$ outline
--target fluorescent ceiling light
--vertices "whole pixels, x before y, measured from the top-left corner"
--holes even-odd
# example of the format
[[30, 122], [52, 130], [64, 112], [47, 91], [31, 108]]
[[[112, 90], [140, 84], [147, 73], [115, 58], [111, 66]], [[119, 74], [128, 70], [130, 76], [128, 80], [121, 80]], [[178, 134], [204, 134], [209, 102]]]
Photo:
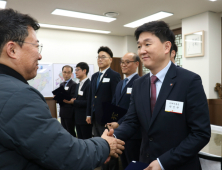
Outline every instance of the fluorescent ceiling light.
[[108, 34], [112, 32], [108, 31], [99, 30], [89, 29], [83, 28], [71, 27], [63, 26], [55, 25], [45, 24], [39, 23], [40, 26], [44, 28], [50, 28], [59, 29], [66, 30], [81, 31], [88, 32], [99, 33]]
[[5, 9], [6, 3], [8, 2], [4, 1], [0, 1], [0, 7], [1, 9]]
[[123, 26], [125, 27], [129, 27], [134, 28], [140, 26], [145, 23], [153, 21], [162, 19], [173, 15], [174, 14], [166, 12], [160, 11], [162, 12], [159, 12], [155, 14], [149, 16], [138, 20], [125, 25]]
[[114, 18], [103, 16], [96, 15], [84, 13], [72, 11], [65, 10], [59, 9], [55, 9], [51, 14], [64, 16], [77, 18], [84, 19], [99, 21], [104, 22], [111, 22], [115, 20], [117, 19], [115, 18]]
[[214, 1], [218, 1], [216, 0], [208, 0], [214, 2]]

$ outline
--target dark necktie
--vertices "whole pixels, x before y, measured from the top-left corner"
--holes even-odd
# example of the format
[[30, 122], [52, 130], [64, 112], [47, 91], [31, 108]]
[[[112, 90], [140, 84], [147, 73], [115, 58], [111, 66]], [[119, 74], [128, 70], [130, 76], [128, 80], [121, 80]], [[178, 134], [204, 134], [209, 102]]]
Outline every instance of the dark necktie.
[[151, 78], [151, 114], [153, 114], [154, 106], [155, 108], [156, 98], [156, 85], [155, 84], [158, 80], [158, 78], [156, 76], [152, 75]]
[[126, 83], [128, 80], [128, 78], [125, 78], [123, 82], [122, 89], [121, 90], [121, 94], [123, 90], [126, 85]]
[[99, 72], [99, 74], [97, 78], [97, 85], [96, 88], [97, 86], [96, 90], [98, 87], [100, 82], [100, 78], [103, 73]]

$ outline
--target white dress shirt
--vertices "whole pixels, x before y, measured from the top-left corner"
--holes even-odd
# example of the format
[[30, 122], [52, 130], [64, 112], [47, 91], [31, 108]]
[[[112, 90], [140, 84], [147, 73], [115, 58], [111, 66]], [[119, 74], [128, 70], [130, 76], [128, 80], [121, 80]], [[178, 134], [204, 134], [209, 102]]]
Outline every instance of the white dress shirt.
[[100, 81], [101, 81], [105, 73], [110, 67], [106, 68], [105, 70], [101, 71], [102, 75], [100, 77]]
[[79, 82], [78, 95], [85, 82], [88, 78], [87, 76], [86, 78]]
[[137, 73], [137, 72], [134, 73], [130, 75], [131, 76], [125, 77], [128, 79], [126, 83], [126, 86], [130, 81]]

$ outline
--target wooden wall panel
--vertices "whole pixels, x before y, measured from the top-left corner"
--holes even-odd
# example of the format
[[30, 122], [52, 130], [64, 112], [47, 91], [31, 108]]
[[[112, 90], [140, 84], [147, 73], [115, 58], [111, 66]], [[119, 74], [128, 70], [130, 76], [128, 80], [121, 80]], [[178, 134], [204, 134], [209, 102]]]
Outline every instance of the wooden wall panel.
[[210, 120], [211, 124], [215, 125], [222, 126], [222, 99], [208, 99], [208, 103], [210, 116]]

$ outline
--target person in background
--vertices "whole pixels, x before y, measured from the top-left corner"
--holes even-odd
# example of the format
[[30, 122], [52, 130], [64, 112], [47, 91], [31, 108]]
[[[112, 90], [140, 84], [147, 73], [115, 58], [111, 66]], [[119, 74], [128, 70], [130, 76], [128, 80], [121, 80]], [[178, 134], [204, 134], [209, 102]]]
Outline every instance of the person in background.
[[0, 170], [49, 170], [47, 169], [74, 170], [87, 169], [92, 170], [104, 163], [109, 155], [117, 157], [123, 148], [124, 142], [108, 136], [113, 134], [113, 130], [109, 132], [106, 130], [101, 137], [97, 137], [85, 140], [75, 138], [63, 128], [61, 124], [54, 118], [52, 118], [49, 108], [44, 98], [40, 92], [28, 84], [27, 80], [33, 79], [37, 75], [38, 63], [42, 58], [41, 54], [42, 46], [36, 36], [36, 32], [40, 27], [37, 21], [28, 15], [20, 13], [11, 9], [2, 9], [0, 12], [0, 90], [1, 97], [0, 104]]
[[86, 121], [86, 115], [87, 101], [89, 97], [90, 83], [90, 81], [88, 77], [87, 79], [87, 75], [89, 71], [89, 67], [87, 63], [83, 62], [81, 62], [76, 65], [76, 67], [75, 72], [76, 76], [79, 80], [80, 81], [77, 85], [75, 93], [74, 98], [69, 101], [65, 100], [64, 101], [64, 102], [69, 104], [73, 104], [75, 113], [75, 122], [77, 133], [78, 138], [81, 139], [87, 139], [92, 137], [92, 124], [88, 124]]
[[[101, 136], [104, 130], [105, 130], [105, 125], [103, 121], [102, 123], [102, 117], [107, 113], [103, 113], [103, 110], [102, 103], [107, 102], [111, 103], [113, 97], [115, 93], [116, 86], [121, 79], [120, 74], [114, 71], [110, 68], [110, 66], [112, 62], [113, 54], [111, 50], [107, 47], [101, 46], [98, 50], [98, 56], [97, 61], [99, 68], [100, 71], [93, 74], [91, 80], [90, 93], [88, 102], [87, 107], [87, 116], [86, 121], [90, 124], [92, 120], [93, 128], [93, 133], [95, 137], [97, 136]], [[118, 170], [118, 159], [111, 159], [111, 161], [107, 164], [102, 167], [103, 170]]]
[[[114, 97], [112, 103], [119, 107], [123, 108], [127, 110], [128, 110], [130, 103], [130, 99], [132, 90], [133, 82], [140, 77], [137, 73], [137, 69], [138, 69], [140, 59], [138, 55], [134, 53], [130, 52], [124, 55], [121, 60], [120, 65], [122, 72], [125, 76], [126, 78], [118, 83], [116, 89]], [[127, 169], [126, 168], [133, 160], [135, 161], [139, 161], [140, 150], [141, 142], [141, 133], [139, 128], [138, 130], [129, 140], [125, 141], [125, 150], [124, 150], [122, 155], [120, 156], [121, 158], [123, 169]], [[109, 130], [110, 129], [116, 129], [123, 121], [127, 115], [125, 115], [117, 122], [108, 123]]]
[[[72, 135], [75, 137], [76, 137], [75, 126], [75, 114], [74, 109], [72, 104], [63, 102], [58, 104], [60, 104], [60, 112], [59, 112], [61, 119], [61, 123], [64, 128]], [[64, 65], [62, 69], [62, 73], [64, 80], [65, 81], [61, 83], [60, 86], [63, 86], [66, 92], [72, 97], [74, 97], [77, 83], [73, 81], [71, 77], [73, 72], [73, 68], [71, 66], [67, 65]]]
[[175, 62], [176, 56], [178, 49], [177, 45], [174, 43], [173, 45], [172, 43], [172, 48], [170, 56], [171, 63], [172, 61], [177, 67], [177, 63]]

